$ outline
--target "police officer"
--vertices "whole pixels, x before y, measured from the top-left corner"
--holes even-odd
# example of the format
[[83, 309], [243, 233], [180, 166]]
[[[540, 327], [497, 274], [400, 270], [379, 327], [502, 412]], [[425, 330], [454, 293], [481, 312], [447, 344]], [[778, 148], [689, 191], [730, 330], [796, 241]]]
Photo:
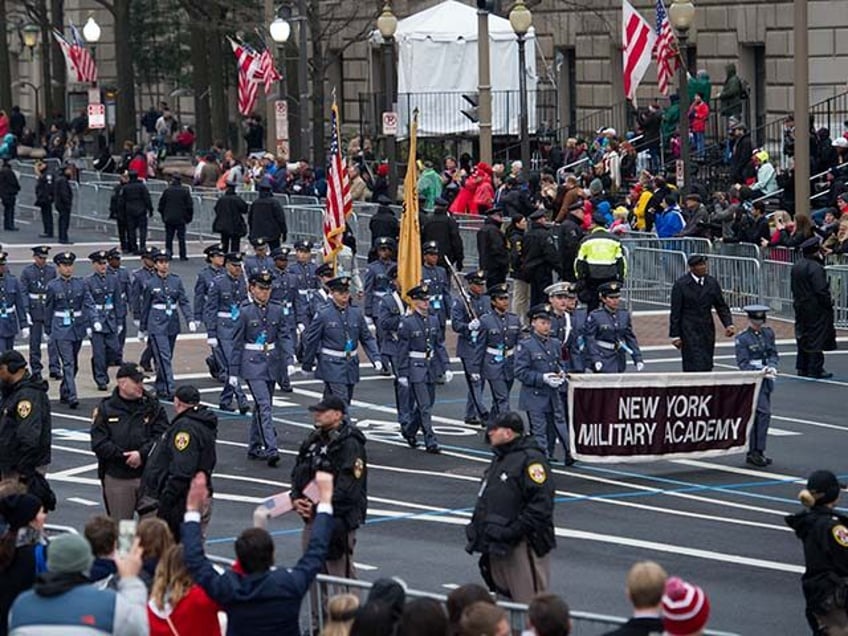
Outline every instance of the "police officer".
[[623, 373], [626, 369], [626, 354], [630, 355], [638, 371], [642, 371], [644, 367], [643, 358], [633, 331], [630, 314], [627, 310], [619, 308], [621, 291], [621, 283], [614, 281], [601, 284], [599, 291], [602, 307], [591, 312], [586, 320], [585, 333], [588, 356], [593, 371], [597, 373]]
[[481, 334], [481, 318], [492, 309], [490, 298], [485, 292], [486, 272], [479, 270], [465, 274], [465, 279], [468, 285], [468, 298], [473, 315], [469, 315], [469, 310], [459, 290], [453, 300], [451, 311], [451, 325], [454, 332], [458, 334], [457, 339], [456, 354], [461, 360], [468, 389], [465, 410], [465, 423], [472, 425], [485, 424], [488, 417], [488, 411], [485, 406], [483, 396], [484, 385], [479, 370], [472, 371], [472, 363]]
[[194, 289], [193, 303], [194, 317], [195, 322], [199, 323], [205, 320], [205, 304], [210, 285], [216, 277], [224, 273], [225, 253], [221, 244], [214, 244], [204, 248], [204, 253], [207, 264], [198, 273]]
[[301, 338], [311, 317], [309, 313], [311, 296], [321, 287], [315, 273], [316, 266], [312, 259], [313, 242], [301, 240], [294, 244], [296, 261], [288, 264], [287, 271], [290, 281], [290, 287], [296, 291], [297, 295], [295, 301], [295, 312], [298, 336]]
[[[31, 493], [41, 497], [46, 494], [38, 491], [39, 479], [35, 473], [43, 474], [51, 459], [51, 413], [47, 382], [29, 372], [22, 354], [13, 349], [0, 353], [0, 382], [4, 396], [3, 408], [0, 414], [0, 480], [16, 480], [27, 484]], [[51, 509], [47, 501], [44, 508]]]
[[236, 354], [231, 361], [229, 383], [234, 388], [238, 385], [240, 377], [246, 380], [255, 403], [249, 435], [248, 459], [265, 460], [270, 467], [276, 467], [280, 460], [275, 429], [272, 417], [272, 403], [275, 385], [281, 376], [280, 365], [287, 365], [289, 374], [293, 373], [293, 348], [290, 336], [291, 326], [288, 317], [283, 315], [283, 305], [270, 299], [273, 275], [268, 270], [255, 273], [250, 279], [250, 301], [241, 305], [232, 349]]
[[68, 404], [70, 408], [75, 409], [79, 406], [75, 381], [78, 368], [78, 354], [90, 323], [91, 318], [95, 313], [94, 302], [83, 279], [73, 276], [76, 256], [73, 252], [62, 252], [54, 255], [54, 262], [58, 267], [58, 277], [50, 281], [47, 286], [47, 300], [45, 306], [45, 315], [51, 317], [51, 323], [45, 323], [45, 330], [57, 348], [62, 367], [62, 381], [60, 387], [60, 402]]
[[545, 209], [541, 208], [533, 212], [529, 217], [529, 227], [524, 236], [522, 249], [523, 255], [522, 270], [530, 285], [530, 305], [542, 304], [547, 300], [543, 290], [553, 282], [553, 273], [559, 271], [561, 266], [557, 249]]
[[85, 279], [86, 287], [94, 303], [94, 310], [87, 333], [90, 339], [92, 352], [91, 365], [94, 380], [99, 391], [106, 391], [109, 382], [108, 367], [118, 364], [121, 359], [119, 332], [126, 315], [126, 308], [118, 278], [107, 274], [108, 251], [98, 250], [88, 255], [94, 272]]
[[624, 282], [627, 270], [621, 242], [605, 229], [606, 220], [602, 213], [596, 212], [592, 217], [590, 232], [581, 241], [574, 263], [575, 276], [579, 282], [580, 298], [587, 306], [589, 313], [599, 306], [598, 292], [603, 283], [613, 281]]
[[481, 552], [480, 570], [490, 589], [506, 599], [527, 604], [537, 595], [548, 590], [550, 579], [550, 552], [556, 545], [553, 522], [555, 488], [545, 456], [532, 437], [523, 435], [524, 426], [521, 416], [513, 411], [498, 415], [489, 424], [487, 432], [495, 455], [484, 475], [471, 521], [466, 530], [468, 541], [466, 551], [470, 553]]
[[407, 429], [410, 423], [411, 412], [409, 386], [400, 386], [398, 380], [399, 354], [398, 331], [401, 320], [407, 312], [407, 307], [400, 295], [397, 285], [397, 266], [393, 265], [387, 272], [390, 280], [388, 293], [380, 299], [377, 309], [376, 323], [378, 328], [378, 342], [381, 358], [386, 366], [385, 370], [389, 371], [393, 376], [393, 385], [398, 415], [398, 422], [402, 431]]
[[786, 522], [803, 544], [805, 563], [805, 571], [801, 578], [802, 588], [806, 602], [806, 616], [814, 636], [843, 633], [847, 620], [845, 602], [845, 580], [848, 576], [848, 518], [835, 510], [843, 486], [830, 470], [816, 470], [809, 477], [805, 488], [799, 494], [799, 499], [806, 510], [785, 517]]
[[[180, 527], [183, 520], [187, 495], [193, 477], [199, 472], [205, 473], [208, 487], [212, 493], [211, 477], [217, 461], [215, 445], [217, 438], [218, 416], [201, 403], [201, 397], [198, 389], [190, 385], [184, 385], [177, 388], [174, 399], [175, 418], [160, 439], [156, 449], [151, 453], [143, 473], [142, 493], [154, 494], [158, 505], [156, 515], [167, 522], [175, 539], [180, 540]], [[211, 518], [211, 505], [207, 505], [201, 512], [201, 526], [206, 529]]]
[[736, 361], [741, 371], [761, 371], [764, 375], [757, 404], [755, 421], [750, 440], [746, 463], [759, 467], [771, 465], [772, 460], [764, 455], [771, 413], [771, 395], [773, 391], [779, 360], [774, 331], [765, 324], [768, 305], [750, 305], [743, 308], [748, 315], [749, 326], [735, 338]]
[[336, 395], [349, 404], [352, 399], [354, 387], [360, 380], [358, 347], [361, 343], [366, 354], [378, 372], [383, 368], [375, 338], [369, 329], [361, 309], [350, 304], [350, 291], [351, 277], [342, 274], [328, 281], [327, 286], [330, 290], [332, 302], [316, 314], [304, 336], [302, 369], [306, 372], [312, 372], [317, 357], [316, 378], [324, 381], [324, 397]]
[[15, 276], [7, 271], [7, 253], [0, 250], [0, 348], [5, 351], [13, 349], [16, 336], [20, 333], [27, 340], [30, 335], [30, 329], [27, 323], [27, 318], [25, 288]]
[[532, 306], [528, 313], [531, 326], [531, 335], [519, 342], [516, 348], [515, 365], [515, 375], [522, 385], [519, 397], [519, 409], [527, 412], [530, 432], [543, 452], [549, 457], [553, 456], [554, 448], [549, 448], [547, 432], [550, 427], [559, 432], [560, 439], [566, 439], [566, 421], [560, 389], [566, 380], [565, 369], [561, 359], [561, 342], [551, 335], [551, 307], [547, 304]]
[[139, 341], [143, 342], [149, 337], [156, 366], [156, 376], [155, 385], [157, 397], [164, 400], [172, 401], [175, 388], [172, 363], [174, 349], [177, 337], [180, 332], [179, 308], [191, 332], [197, 332], [197, 325], [192, 317], [190, 304], [182, 281], [176, 274], [170, 273], [170, 258], [165, 252], [157, 252], [154, 257], [156, 273], [145, 285], [142, 293]]
[[486, 286], [490, 287], [505, 282], [509, 272], [510, 256], [508, 241], [502, 229], [504, 209], [496, 206], [491, 208], [485, 212], [486, 216], [484, 223], [478, 232], [476, 238], [480, 265], [487, 275]]
[[127, 333], [127, 315], [131, 308], [132, 301], [131, 297], [132, 291], [132, 286], [131, 275], [127, 268], [121, 265], [121, 252], [119, 248], [113, 248], [107, 253], [108, 259], [108, 265], [107, 274], [118, 279], [119, 287], [126, 310], [124, 316], [120, 319], [118, 332], [119, 348], [117, 364], [119, 367], [123, 362], [123, 354]]
[[[45, 332], [45, 324], [51, 321], [51, 317], [45, 313], [46, 293], [47, 284], [56, 277], [56, 268], [47, 262], [50, 246], [43, 245], [33, 247], [33, 262], [24, 267], [21, 273], [20, 281], [26, 296], [27, 304], [28, 322], [30, 326], [29, 341], [29, 358], [31, 371], [34, 376], [41, 376], [42, 370], [41, 345]], [[49, 374], [52, 379], [61, 379], [61, 369], [55, 344], [52, 340], [48, 345], [48, 356]]]
[[479, 335], [474, 345], [472, 358], [469, 367], [473, 380], [480, 379], [488, 382], [492, 393], [493, 403], [490, 418], [510, 410], [509, 397], [515, 379], [514, 366], [514, 354], [521, 332], [521, 324], [517, 315], [509, 311], [509, 283], [502, 283], [489, 288], [486, 295], [490, 298], [491, 311], [484, 314], [480, 320]]
[[133, 519], [137, 507], [142, 475], [146, 460], [155, 443], [168, 427], [168, 419], [162, 404], [143, 386], [144, 374], [136, 363], [124, 363], [116, 374], [117, 385], [110, 396], [103, 399], [93, 412], [90, 434], [92, 451], [97, 456], [99, 477], [106, 511], [114, 519]]
[[233, 347], [242, 304], [248, 300], [247, 289], [242, 270], [242, 253], [235, 252], [225, 255], [225, 273], [214, 278], [208, 289], [205, 301], [205, 311], [203, 319], [207, 329], [207, 341], [221, 369], [224, 386], [219, 399], [219, 409], [229, 412], [235, 412], [232, 402], [235, 396], [241, 414], [245, 416], [250, 410], [246, 396], [239, 383], [234, 388], [226, 381], [229, 377], [233, 359], [238, 353]]
[[308, 409], [313, 413], [315, 429], [301, 445], [291, 475], [292, 488], [291, 497], [294, 508], [306, 524], [304, 531], [304, 547], [308, 541], [315, 512], [315, 503], [304, 494], [308, 484], [314, 480], [316, 471], [332, 472], [334, 478], [333, 505], [333, 531], [323, 568], [323, 573], [344, 578], [357, 578], [354, 562], [354, 548], [356, 541], [356, 530], [364, 521], [367, 509], [367, 457], [365, 447], [366, 438], [346, 417], [347, 404], [336, 395], [330, 395]]
[[274, 263], [269, 254], [269, 246], [268, 242], [265, 238], [259, 237], [250, 239], [250, 243], [254, 250], [254, 254], [244, 257], [244, 266], [245, 272], [248, 278], [253, 274], [262, 270], [272, 271], [274, 267]]
[[[141, 304], [144, 288], [149, 280], [156, 275], [154, 257], [158, 250], [150, 245], [141, 251], [141, 267], [133, 271], [131, 275], [131, 299], [130, 304], [136, 328], [140, 330], [141, 310]], [[148, 340], [142, 352], [139, 365], [146, 371], [152, 371], [151, 363], [153, 358], [152, 343]]]
[[[291, 327], [290, 335], [292, 343], [296, 343], [297, 335], [295, 317], [295, 302], [298, 291], [291, 286], [291, 279], [288, 275], [287, 269], [290, 252], [290, 248], [281, 246], [275, 249], [270, 253], [276, 267], [272, 270], [273, 280], [271, 299], [281, 304], [283, 308], [283, 314]], [[282, 376], [279, 381], [280, 390], [289, 394], [293, 391], [287, 369], [287, 365], [281, 367]]]
[[401, 319], [398, 329], [398, 383], [410, 391], [409, 407], [412, 412], [401, 420], [408, 422], [407, 428], [400, 431], [411, 448], [416, 448], [418, 444], [416, 436], [419, 428], [423, 431], [425, 448], [428, 453], [438, 454], [440, 450], [432, 425], [432, 411], [435, 400], [435, 385], [438, 377], [444, 376], [446, 383], [454, 376], [447, 368], [449, 361], [438, 316], [431, 311], [432, 303], [429, 285], [423, 282], [410, 290], [407, 295], [413, 303], [413, 311]]
[[[377, 323], [378, 306], [382, 298], [391, 291], [388, 272], [396, 263], [393, 257], [396, 244], [393, 238], [387, 237], [378, 237], [375, 242], [375, 246], [378, 258], [368, 264], [364, 276], [364, 305], [365, 315], [375, 323], [377, 341], [381, 343], [382, 339], [380, 327]], [[387, 359], [383, 358], [384, 374], [388, 374], [388, 368]]]

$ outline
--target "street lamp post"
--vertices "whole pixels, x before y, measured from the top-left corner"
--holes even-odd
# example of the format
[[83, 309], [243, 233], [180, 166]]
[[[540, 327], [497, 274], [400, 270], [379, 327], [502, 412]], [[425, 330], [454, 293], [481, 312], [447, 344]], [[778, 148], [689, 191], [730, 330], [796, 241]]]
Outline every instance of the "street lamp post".
[[37, 46], [40, 32], [40, 27], [34, 24], [26, 24], [22, 30], [22, 35], [24, 44], [30, 51], [30, 57], [32, 64], [32, 75], [30, 84], [33, 90], [35, 98], [34, 111], [35, 115], [36, 129], [39, 116], [39, 91], [35, 83], [37, 67], [35, 59], [35, 47]]
[[[377, 28], [383, 38], [383, 53], [385, 84], [384, 111], [389, 112], [394, 111], [394, 38], [397, 28], [397, 18], [393, 13], [389, 2], [387, 2], [377, 20]], [[386, 137], [386, 149], [389, 166], [389, 195], [394, 201], [397, 191], [396, 136], [389, 133]]]
[[[90, 16], [83, 28], [83, 38], [91, 45], [92, 55], [92, 59], [96, 64], [96, 47], [101, 37], [102, 32], [101, 28], [95, 20], [93, 16]], [[96, 81], [91, 84], [95, 87], [98, 85]]]
[[299, 24], [299, 57], [298, 61], [299, 107], [300, 136], [301, 154], [304, 159], [310, 157], [311, 135], [309, 107], [308, 72], [308, 44], [307, 21], [307, 0], [298, 0]]
[[689, 122], [688, 112], [690, 105], [688, 90], [688, 70], [685, 58], [685, 54], [688, 37], [688, 32], [694, 19], [695, 7], [691, 0], [674, 0], [668, 10], [670, 22], [677, 31], [679, 47], [682, 59], [679, 65], [679, 97], [680, 111], [679, 124], [681, 148], [681, 159], [683, 163], [683, 184], [677, 184], [681, 192], [686, 188], [690, 187], [690, 155]]
[[478, 0], [478, 80], [479, 132], [480, 160], [491, 165], [493, 158], [492, 119], [492, 102], [490, 73], [490, 50], [488, 20], [488, 0]]
[[269, 27], [269, 31], [272, 39], [277, 44], [278, 59], [280, 62], [282, 70], [282, 76], [278, 86], [278, 100], [286, 105], [286, 113], [283, 119], [278, 113], [275, 120], [281, 123], [281, 127], [276, 131], [276, 135], [278, 146], [284, 146], [287, 161], [290, 157], [288, 148], [289, 140], [288, 120], [287, 97], [287, 74], [285, 66], [285, 44], [288, 40], [291, 32], [291, 28], [289, 22], [281, 16], [272, 21]]
[[525, 171], [530, 169], [530, 143], [528, 127], [528, 107], [526, 77], [526, 67], [525, 36], [532, 24], [532, 13], [526, 6], [523, 0], [517, 0], [509, 14], [509, 21], [518, 39], [519, 67], [520, 129], [520, 152], [522, 164]]

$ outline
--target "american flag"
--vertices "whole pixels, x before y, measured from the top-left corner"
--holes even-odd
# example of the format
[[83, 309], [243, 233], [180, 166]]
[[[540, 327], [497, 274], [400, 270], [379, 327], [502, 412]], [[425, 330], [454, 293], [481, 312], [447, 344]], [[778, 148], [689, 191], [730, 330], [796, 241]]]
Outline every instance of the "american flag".
[[658, 68], [657, 75], [659, 91], [664, 95], [668, 95], [670, 85], [678, 68], [678, 62], [676, 39], [673, 32], [662, 0], [656, 0], [656, 33], [657, 37], [655, 59], [656, 57]]
[[625, 95], [627, 99], [635, 99], [636, 89], [641, 81], [651, 61], [651, 56], [656, 40], [656, 36], [652, 27], [630, 4], [627, 0], [623, 0], [622, 36], [623, 40], [623, 72]]
[[78, 30], [71, 23], [71, 30], [73, 42], [69, 42], [60, 31], [54, 30], [53, 34], [65, 58], [69, 80], [81, 83], [93, 83], [97, 81], [97, 68], [94, 59], [84, 45]]
[[352, 212], [353, 206], [350, 190], [350, 183], [345, 162], [341, 153], [339, 133], [339, 113], [337, 105], [334, 99], [331, 110], [331, 136], [329, 152], [328, 188], [326, 206], [323, 219], [323, 252], [325, 260], [334, 259], [336, 255], [342, 248], [342, 238], [345, 228], [345, 219]]
[[228, 38], [237, 61], [238, 75], [238, 105], [239, 113], [245, 117], [252, 114], [257, 100], [258, 86], [262, 79], [260, 57], [249, 45]]
[[265, 94], [270, 95], [274, 83], [282, 80], [282, 75], [275, 69], [274, 60], [269, 48], [266, 47], [260, 55], [259, 64], [259, 74], [263, 77]]

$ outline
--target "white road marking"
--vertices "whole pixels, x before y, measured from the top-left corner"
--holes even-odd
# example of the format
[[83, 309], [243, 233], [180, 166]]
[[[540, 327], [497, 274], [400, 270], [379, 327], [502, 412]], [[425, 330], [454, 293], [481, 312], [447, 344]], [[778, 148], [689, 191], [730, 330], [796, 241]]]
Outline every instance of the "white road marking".
[[845, 431], [848, 432], [848, 426], [845, 426], [822, 422], [817, 422], [809, 420], [776, 415], [772, 415], [772, 419], [795, 423], [810, 426], [835, 430]]
[[98, 465], [97, 463], [92, 463], [60, 471], [55, 473], [51, 473], [47, 476], [51, 478], [62, 477], [68, 477], [83, 474], [97, 469]]
[[798, 436], [803, 434], [796, 431], [792, 431], [771, 426], [769, 426], [768, 435], [777, 437]]
[[367, 571], [374, 571], [379, 569], [380, 567], [367, 564], [360, 563], [358, 562], [354, 562], [355, 568], [360, 570]]
[[672, 463], [711, 470], [726, 472], [769, 480], [775, 480], [794, 481], [798, 483], [803, 483], [807, 480], [795, 476], [772, 472], [768, 472], [718, 464], [699, 460], [682, 459], [672, 460]]
[[101, 504], [98, 502], [78, 497], [68, 497], [66, 501], [80, 504], [89, 507], [97, 506]]

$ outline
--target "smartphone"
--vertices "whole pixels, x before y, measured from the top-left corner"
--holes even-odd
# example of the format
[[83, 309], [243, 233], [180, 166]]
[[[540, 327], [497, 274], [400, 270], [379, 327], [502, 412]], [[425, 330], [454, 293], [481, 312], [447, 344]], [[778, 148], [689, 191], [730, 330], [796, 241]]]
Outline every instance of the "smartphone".
[[118, 551], [120, 555], [124, 556], [130, 553], [136, 534], [137, 524], [136, 520], [128, 520], [124, 519], [119, 521]]

